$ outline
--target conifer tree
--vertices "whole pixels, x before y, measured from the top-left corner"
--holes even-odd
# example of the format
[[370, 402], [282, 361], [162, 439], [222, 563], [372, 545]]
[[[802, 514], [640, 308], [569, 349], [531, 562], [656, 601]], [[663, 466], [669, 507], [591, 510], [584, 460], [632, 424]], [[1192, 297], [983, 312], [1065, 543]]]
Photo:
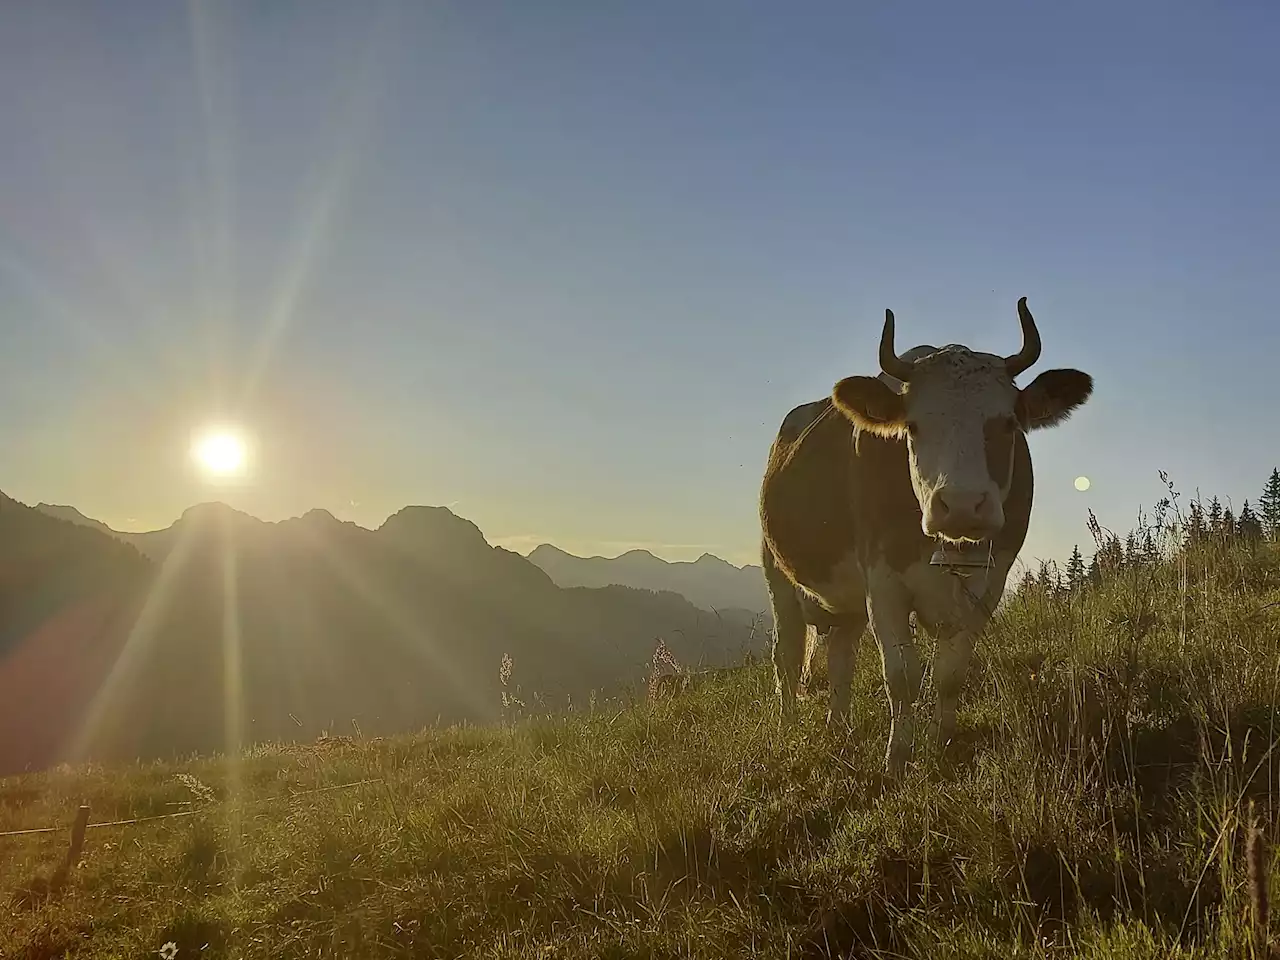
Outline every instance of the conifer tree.
[[1208, 531], [1216, 535], [1221, 532], [1222, 510], [1218, 497], [1214, 496], [1211, 501], [1208, 513]]
[[1280, 469], [1274, 468], [1264, 488], [1263, 494], [1259, 499], [1259, 518], [1265, 534], [1267, 538], [1276, 541], [1280, 541]]
[[1092, 586], [1097, 586], [1101, 584], [1102, 580], [1102, 569], [1099, 562], [1099, 555], [1102, 551], [1097, 551], [1094, 555], [1090, 562], [1086, 576], [1087, 582]]
[[1104, 572], [1115, 572], [1124, 566], [1124, 550], [1118, 537], [1113, 534], [1106, 538], [1096, 555], [1099, 566]]
[[1220, 529], [1220, 535], [1222, 539], [1228, 541], [1234, 538], [1236, 532], [1235, 519], [1234, 515], [1229, 505], [1223, 511]]
[[1262, 538], [1263, 532], [1261, 522], [1250, 506], [1249, 501], [1245, 500], [1236, 523], [1236, 533], [1241, 539], [1253, 542]]
[[1051, 594], [1054, 586], [1054, 579], [1048, 562], [1044, 560], [1040, 560], [1037, 578], [1037, 585], [1047, 594]]
[[1189, 507], [1186, 535], [1188, 543], [1194, 544], [1203, 541], [1205, 533], [1205, 522], [1204, 513], [1199, 501], [1192, 501]]
[[1075, 545], [1067, 565], [1066, 574], [1068, 589], [1074, 592], [1080, 591], [1085, 584], [1085, 568], [1082, 556], [1078, 545]]
[[1037, 585], [1035, 576], [1028, 567], [1024, 572], [1018, 586], [1017, 595], [1027, 597], [1036, 590]]

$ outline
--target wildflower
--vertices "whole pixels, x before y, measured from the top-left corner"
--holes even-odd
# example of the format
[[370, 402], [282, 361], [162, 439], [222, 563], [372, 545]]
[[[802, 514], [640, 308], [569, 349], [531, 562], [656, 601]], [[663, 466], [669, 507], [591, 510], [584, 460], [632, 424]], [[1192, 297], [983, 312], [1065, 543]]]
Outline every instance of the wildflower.
[[193, 794], [200, 800], [206, 803], [211, 803], [215, 801], [216, 797], [212, 789], [195, 777], [187, 773], [178, 773], [175, 778], [180, 782]]
[[681, 666], [667, 646], [664, 638], [659, 638], [651, 662], [654, 674], [662, 672], [671, 673], [682, 673]]
[[178, 948], [175, 942], [171, 941], [166, 943], [160, 948], [159, 955], [165, 960], [174, 960], [178, 952]]
[[648, 678], [649, 698], [654, 699], [663, 694], [674, 691], [678, 687], [682, 690], [687, 680], [683, 667], [670, 651], [663, 638], [659, 638], [650, 662], [651, 671]]

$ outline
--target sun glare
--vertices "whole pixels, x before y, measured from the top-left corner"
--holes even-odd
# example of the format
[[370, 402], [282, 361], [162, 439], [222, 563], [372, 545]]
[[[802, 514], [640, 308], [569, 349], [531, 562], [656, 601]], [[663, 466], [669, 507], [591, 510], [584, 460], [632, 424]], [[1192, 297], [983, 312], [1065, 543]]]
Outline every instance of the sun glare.
[[207, 433], [198, 438], [193, 448], [193, 456], [203, 471], [211, 477], [228, 477], [238, 474], [243, 470], [247, 457], [246, 443], [240, 435], [231, 431], [221, 430]]
[[1078, 476], [1074, 482], [1075, 490], [1082, 492], [1088, 491], [1091, 486], [1091, 480], [1086, 476]]

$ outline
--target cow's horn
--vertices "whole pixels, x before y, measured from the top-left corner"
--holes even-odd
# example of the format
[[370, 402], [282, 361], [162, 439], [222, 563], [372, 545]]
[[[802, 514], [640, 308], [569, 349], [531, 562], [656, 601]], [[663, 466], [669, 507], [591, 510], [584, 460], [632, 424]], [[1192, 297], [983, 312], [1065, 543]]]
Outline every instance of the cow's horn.
[[882, 370], [886, 373], [904, 383], [909, 382], [913, 369], [913, 363], [902, 360], [897, 354], [894, 345], [894, 317], [891, 310], [885, 309], [885, 321], [881, 339], [879, 359]]
[[1041, 340], [1033, 317], [1026, 305], [1026, 297], [1021, 297], [1017, 305], [1022, 331], [1023, 344], [1021, 350], [1016, 354], [1006, 358], [1005, 363], [1011, 377], [1015, 377], [1033, 365], [1039, 358], [1041, 351]]

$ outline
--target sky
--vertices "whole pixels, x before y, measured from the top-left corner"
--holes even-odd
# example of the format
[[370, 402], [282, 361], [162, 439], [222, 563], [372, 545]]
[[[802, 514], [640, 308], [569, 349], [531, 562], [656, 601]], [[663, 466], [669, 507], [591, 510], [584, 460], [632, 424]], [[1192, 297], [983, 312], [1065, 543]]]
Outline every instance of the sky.
[[[1095, 395], [1067, 424], [1031, 436], [1038, 496], [1023, 558], [1063, 557], [1077, 541], [1088, 550], [1087, 509], [1122, 533], [1163, 494], [1162, 469], [1182, 493], [1254, 499], [1279, 456], [1274, 374], [1280, 341], [1273, 296], [1280, 267], [1280, 59], [1274, 56], [1280, 8], [1259, 0], [1213, 5], [1187, 0], [847, 4], [420, 2], [195, 3], [122, 1], [9, 6], [0, 38], [0, 486], [19, 501], [69, 504], [122, 530], [164, 527], [195, 502], [217, 499], [270, 521], [321, 508], [371, 528], [405, 504], [446, 505], [513, 550], [549, 541], [575, 553], [613, 555], [637, 546], [674, 560], [711, 552], [741, 564], [758, 557], [757, 493], [771, 438], [792, 405], [824, 396], [841, 376], [874, 373], [884, 308], [895, 310], [900, 344], [956, 342], [1002, 354], [1018, 349], [1017, 297], [1027, 296], [1044, 338], [1040, 369], [1075, 366], [1095, 376]], [[252, 441], [250, 472], [233, 485], [200, 475], [188, 454], [194, 431], [236, 424]]]

